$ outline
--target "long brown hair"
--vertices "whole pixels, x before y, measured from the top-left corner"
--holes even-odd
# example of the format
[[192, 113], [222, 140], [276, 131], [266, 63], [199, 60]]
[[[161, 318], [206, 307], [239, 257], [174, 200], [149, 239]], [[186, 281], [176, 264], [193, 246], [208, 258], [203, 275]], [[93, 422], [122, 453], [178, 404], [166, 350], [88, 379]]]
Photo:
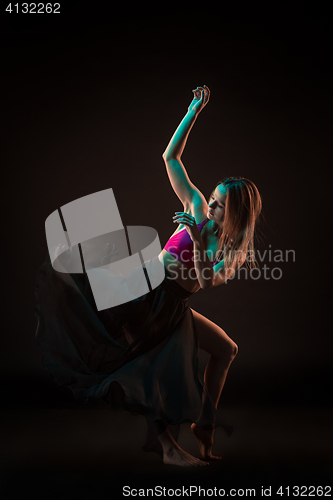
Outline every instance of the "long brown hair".
[[243, 177], [227, 177], [218, 183], [216, 187], [222, 184], [227, 188], [228, 192], [226, 198], [224, 221], [223, 225], [217, 234], [219, 239], [218, 254], [218, 260], [224, 259], [224, 268], [238, 268], [238, 264], [246, 258], [246, 264], [249, 268], [256, 267], [256, 262], [254, 258], [254, 235], [255, 229], [262, 207], [262, 202], [260, 194], [257, 188], [253, 182]]

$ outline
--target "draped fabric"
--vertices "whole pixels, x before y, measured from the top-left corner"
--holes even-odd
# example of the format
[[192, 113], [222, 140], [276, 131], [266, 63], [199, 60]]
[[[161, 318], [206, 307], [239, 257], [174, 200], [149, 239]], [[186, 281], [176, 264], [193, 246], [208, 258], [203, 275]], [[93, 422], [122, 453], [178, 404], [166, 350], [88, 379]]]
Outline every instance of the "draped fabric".
[[35, 316], [37, 320], [36, 340], [43, 354], [41, 363], [51, 375], [58, 388], [68, 387], [77, 401], [86, 403], [90, 400], [103, 398], [112, 408], [126, 410], [136, 415], [143, 415], [147, 418], [148, 430], [144, 450], [163, 453], [157, 437], [170, 424], [174, 425], [174, 438], [178, 436], [179, 424], [183, 422], [195, 422], [201, 413], [200, 420], [205, 428], [214, 428], [216, 421], [215, 408], [205, 388], [202, 375], [199, 370], [197, 337], [192, 313], [188, 305], [189, 298], [192, 294], [176, 283], [167, 272], [164, 280], [158, 287], [141, 297], [124, 304], [101, 311], [97, 310], [86, 274], [66, 274], [54, 270], [48, 257], [37, 273], [35, 291]]

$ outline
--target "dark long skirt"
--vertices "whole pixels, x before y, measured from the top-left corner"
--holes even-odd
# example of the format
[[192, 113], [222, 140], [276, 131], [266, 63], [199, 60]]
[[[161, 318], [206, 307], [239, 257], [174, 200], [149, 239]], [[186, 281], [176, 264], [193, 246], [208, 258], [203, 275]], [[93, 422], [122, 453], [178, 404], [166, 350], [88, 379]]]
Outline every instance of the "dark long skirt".
[[36, 340], [43, 353], [42, 364], [48, 371], [59, 388], [68, 387], [76, 400], [86, 404], [88, 400], [103, 398], [113, 408], [126, 410], [137, 415], [143, 415], [147, 418], [148, 430], [144, 449], [162, 454], [162, 449], [157, 437], [169, 424], [173, 425], [174, 437], [178, 437], [179, 424], [183, 422], [195, 422], [199, 417], [205, 428], [214, 428], [217, 423], [214, 405], [206, 391], [198, 361], [198, 342], [192, 313], [187, 300], [192, 295], [175, 282], [167, 272], [164, 280], [158, 287], [139, 298], [124, 304], [101, 311], [97, 310], [87, 275], [55, 272], [48, 257], [37, 273], [35, 292], [36, 301], [35, 314], [37, 321]]

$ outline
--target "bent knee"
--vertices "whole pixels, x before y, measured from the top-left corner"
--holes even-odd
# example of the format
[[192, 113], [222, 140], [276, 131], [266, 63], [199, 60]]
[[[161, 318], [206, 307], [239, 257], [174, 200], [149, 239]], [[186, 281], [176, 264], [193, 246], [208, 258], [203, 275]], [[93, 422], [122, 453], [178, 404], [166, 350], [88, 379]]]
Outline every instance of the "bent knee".
[[238, 345], [234, 342], [232, 341], [229, 346], [228, 352], [227, 354], [229, 358], [230, 361], [233, 361], [236, 356], [238, 352]]
[[216, 357], [228, 364], [229, 364], [233, 361], [236, 356], [238, 352], [238, 347], [236, 343], [232, 341], [231, 341], [226, 344], [224, 342], [219, 351], [214, 353], [214, 357]]

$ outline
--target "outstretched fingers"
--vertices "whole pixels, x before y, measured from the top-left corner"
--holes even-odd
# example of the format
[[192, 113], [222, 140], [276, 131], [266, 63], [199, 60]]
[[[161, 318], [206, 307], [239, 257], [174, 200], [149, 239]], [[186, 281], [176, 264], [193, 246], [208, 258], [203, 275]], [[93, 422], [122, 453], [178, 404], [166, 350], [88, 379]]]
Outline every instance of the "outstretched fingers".
[[193, 225], [195, 221], [193, 217], [188, 214], [184, 212], [176, 212], [176, 214], [177, 215], [173, 216], [173, 222], [177, 222], [177, 223]]

